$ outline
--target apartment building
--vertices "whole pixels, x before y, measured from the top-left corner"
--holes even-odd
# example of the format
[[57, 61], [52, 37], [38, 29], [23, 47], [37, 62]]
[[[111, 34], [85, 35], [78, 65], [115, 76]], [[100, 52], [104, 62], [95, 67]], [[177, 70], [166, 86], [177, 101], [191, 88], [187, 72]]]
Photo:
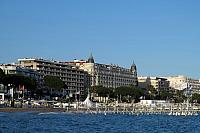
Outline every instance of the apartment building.
[[169, 82], [166, 78], [156, 77], [138, 77], [138, 86], [141, 88], [147, 88], [151, 86], [155, 88], [155, 89], [159, 91], [162, 90], [169, 90]]
[[170, 81], [170, 86], [172, 89], [179, 90], [184, 90], [187, 86], [184, 85], [187, 83], [192, 87], [192, 93], [196, 93], [200, 94], [200, 81], [199, 79], [195, 79], [187, 77], [187, 76], [180, 75], [178, 76], [165, 77]]
[[34, 70], [22, 67], [21, 67], [17, 64], [1, 64], [0, 67], [4, 72], [6, 74], [21, 74], [26, 76], [36, 78], [34, 79], [39, 80], [41, 76], [41, 74]]

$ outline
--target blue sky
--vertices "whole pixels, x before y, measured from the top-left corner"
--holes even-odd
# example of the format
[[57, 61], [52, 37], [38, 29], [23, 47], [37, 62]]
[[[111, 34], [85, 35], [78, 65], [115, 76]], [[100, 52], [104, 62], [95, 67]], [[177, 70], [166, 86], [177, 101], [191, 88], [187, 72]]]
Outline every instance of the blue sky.
[[75, 59], [87, 59], [91, 52], [98, 63], [109, 63], [117, 64], [124, 67], [130, 67], [134, 59], [138, 69], [138, 74], [146, 76], [150, 75], [154, 76], [185, 75], [196, 78], [200, 78], [200, 61], [199, 63], [200, 51], [200, 4], [200, 0], [110, 0], [41, 0], [34, 0], [30, 1], [24, 0], [15, 0], [11, 1], [5, 0], [0, 0], [0, 63], [6, 63], [15, 62], [18, 58], [29, 57], [41, 57], [47, 59], [52, 59], [63, 61], [67, 61]]

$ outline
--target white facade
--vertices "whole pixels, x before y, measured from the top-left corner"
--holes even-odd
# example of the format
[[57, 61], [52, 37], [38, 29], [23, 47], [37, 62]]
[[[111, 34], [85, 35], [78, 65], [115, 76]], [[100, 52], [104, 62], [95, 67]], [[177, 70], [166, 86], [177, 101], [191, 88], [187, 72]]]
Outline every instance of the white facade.
[[37, 79], [41, 78], [40, 77], [40, 74], [38, 72], [27, 68], [21, 67], [17, 64], [1, 64], [0, 67], [3, 71], [5, 74], [21, 74], [26, 76], [33, 77]]
[[177, 76], [167, 77], [167, 78], [170, 82], [170, 87], [176, 90], [181, 90], [185, 89], [185, 86], [184, 86], [187, 82], [191, 87], [192, 85], [192, 91], [193, 93], [197, 93], [200, 94], [200, 80], [198, 79], [194, 79], [184, 76], [181, 75]]
[[112, 65], [95, 63], [93, 58], [92, 56], [87, 60], [89, 61], [79, 60], [75, 60], [72, 62], [65, 62], [68, 64], [73, 64], [77, 66], [81, 69], [89, 73], [89, 86], [98, 86], [100, 85], [104, 87], [108, 87], [116, 88], [122, 86], [127, 86], [132, 85], [136, 86], [137, 84], [137, 72], [135, 64], [132, 65], [131, 69], [129, 69], [117, 66], [118, 65]]
[[163, 106], [168, 106], [169, 104], [169, 102], [164, 100], [142, 100], [138, 103], [141, 105], [146, 107], [150, 107]]
[[84, 65], [80, 66], [80, 69], [82, 69], [88, 72], [90, 76], [91, 80], [90, 85], [93, 86], [101, 85], [105, 87], [111, 87], [116, 88], [121, 86], [136, 85], [136, 79], [133, 74], [130, 70], [130, 69], [123, 68], [118, 66], [110, 65], [101, 64], [95, 63], [85, 63]]
[[16, 74], [17, 72], [17, 66], [14, 64], [1, 64], [0, 67], [3, 71], [5, 74]]

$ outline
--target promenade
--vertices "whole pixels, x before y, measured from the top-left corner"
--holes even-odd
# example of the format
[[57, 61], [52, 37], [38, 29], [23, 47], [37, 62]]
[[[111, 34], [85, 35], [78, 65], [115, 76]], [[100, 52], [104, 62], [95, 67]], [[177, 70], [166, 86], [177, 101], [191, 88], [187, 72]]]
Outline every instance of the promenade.
[[198, 105], [194, 105], [188, 107], [188, 108], [184, 105], [186, 104], [169, 104], [171, 105], [167, 107], [161, 106], [150, 107], [142, 106], [138, 104], [120, 104], [119, 106], [109, 105], [103, 104], [105, 105], [93, 107], [78, 106], [76, 107], [64, 107], [66, 108], [58, 107], [47, 107], [43, 106], [39, 107], [40, 106], [34, 107], [26, 107], [18, 108], [20, 107], [14, 108], [8, 107], [0, 108], [0, 112], [11, 112], [9, 113], [16, 112], [59, 112], [79, 113], [102, 114], [130, 114], [134, 115], [145, 114], [167, 114], [174, 113], [180, 114], [187, 113], [189, 112], [193, 114], [196, 113], [196, 114], [200, 112], [200, 106]]

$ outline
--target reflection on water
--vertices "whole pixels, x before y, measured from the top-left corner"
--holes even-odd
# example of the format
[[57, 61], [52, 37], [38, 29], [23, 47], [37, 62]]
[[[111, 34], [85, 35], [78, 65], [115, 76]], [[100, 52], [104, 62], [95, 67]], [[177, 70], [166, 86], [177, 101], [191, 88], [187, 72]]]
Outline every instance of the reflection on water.
[[45, 132], [47, 133], [52, 132], [64, 133], [69, 132], [79, 133], [108, 132], [118, 133], [121, 132], [131, 132], [129, 133], [136, 132], [141, 133], [146, 132], [150, 133], [151, 132], [165, 133], [184, 132], [200, 132], [200, 116], [178, 116], [156, 115], [141, 115], [137, 116], [131, 115], [119, 115], [115, 114], [109, 115], [97, 114], [99, 115], [89, 114], [84, 114], [62, 113], [45, 113], [25, 112], [17, 113], [0, 113], [0, 132], [6, 133], [17, 132], [21, 133], [26, 132], [26, 133]]

